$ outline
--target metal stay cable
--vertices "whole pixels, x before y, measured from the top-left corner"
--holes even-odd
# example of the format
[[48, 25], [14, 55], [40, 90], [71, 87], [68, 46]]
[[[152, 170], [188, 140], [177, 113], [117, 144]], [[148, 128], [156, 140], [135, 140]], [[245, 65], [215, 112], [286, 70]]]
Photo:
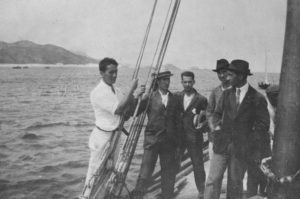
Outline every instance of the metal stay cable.
[[[149, 98], [152, 96], [153, 90], [154, 89], [153, 87], [155, 84], [158, 72], [160, 71], [161, 65], [166, 51], [168, 44], [173, 28], [174, 24], [178, 11], [179, 6], [180, 4], [180, 0], [176, 0], [171, 16], [170, 20], [166, 33], [161, 49], [159, 56], [160, 59], [157, 60], [156, 70], [157, 72], [155, 76], [152, 81], [153, 82], [151, 85], [149, 96]], [[147, 104], [146, 109], [144, 112], [145, 113], [149, 106], [149, 99]], [[137, 110], [140, 107], [138, 106], [137, 105], [134, 117], [136, 116]], [[128, 145], [135, 148], [136, 143], [135, 145]], [[138, 126], [139, 126], [143, 125], [139, 123]], [[145, 120], [140, 121], [143, 123], [144, 121]]]
[[[161, 67], [162, 62], [165, 54], [169, 39], [170, 39], [171, 34], [174, 24], [175, 20], [178, 10], [180, 4], [180, 0], [177, 0], [174, 6], [174, 7], [169, 24], [164, 41], [160, 52], [164, 55], [160, 54], [160, 60], [157, 61], [157, 66], [156, 64], [157, 71], [156, 75], [153, 79], [153, 82], [155, 82], [157, 78], [157, 75]], [[150, 100], [148, 100], [146, 108], [142, 115], [139, 118], [138, 116], [138, 121], [137, 125], [135, 125], [137, 129], [135, 132], [135, 137], [134, 135], [133, 143], [129, 144], [128, 151], [127, 155], [128, 154], [129, 155], [127, 163], [131, 162], [132, 159], [134, 154], [132, 152], [133, 150], [134, 152], [137, 144], [137, 140], [140, 134], [142, 129], [142, 125], [144, 122], [146, 115], [146, 111], [148, 108], [150, 104]], [[126, 170], [124, 171], [125, 175], [126, 175], [129, 169], [129, 165], [131, 165], [129, 163], [128, 165], [123, 167]], [[154, 89], [153, 84], [150, 85], [152, 85], [151, 88], [149, 98], [151, 97]], [[121, 187], [121, 189], [119, 190], [119, 194], [120, 196], [123, 187]]]
[[[159, 58], [157, 62], [156, 68], [157, 73], [159, 72], [164, 56], [166, 52], [167, 46], [172, 32], [180, 3], [180, 0], [176, 0], [171, 16], [169, 24], [166, 33], [163, 44], [162, 45]], [[150, 100], [148, 100], [147, 104], [146, 109], [142, 114], [137, 120], [138, 122], [135, 128], [136, 128], [136, 134], [134, 138], [134, 142], [127, 147], [129, 148], [127, 152], [128, 156], [129, 154], [128, 160], [124, 163], [128, 163], [123, 165], [122, 165], [124, 170], [123, 171], [123, 175], [125, 175], [126, 176], [129, 169], [129, 166], [133, 157], [135, 149], [137, 145], [137, 141], [138, 137], [137, 135], [139, 135], [142, 129], [142, 125], [146, 116], [146, 111], [148, 108], [150, 104]], [[151, 84], [152, 86], [150, 89], [150, 93], [149, 98], [151, 97], [154, 89], [153, 86], [155, 84]], [[121, 192], [124, 185], [124, 183], [122, 183], [118, 194], [120, 195]], [[156, 73], [156, 77], [153, 78], [153, 81], [156, 81], [157, 74]], [[136, 107], [137, 109], [140, 107]], [[132, 125], [134, 125], [133, 122]]]
[[[157, 75], [160, 70], [168, 44], [170, 38], [174, 25], [180, 3], [181, 0], [176, 0], [170, 19], [170, 20], [166, 33], [161, 49], [158, 60], [157, 59], [156, 70], [157, 71], [155, 77], [153, 77], [149, 94], [149, 99], [152, 95], [154, 87], [153, 89], [153, 87], [155, 84], [157, 77]], [[149, 100], [146, 107], [146, 110], [143, 112], [145, 113], [149, 106]], [[136, 107], [134, 118], [135, 117], [139, 106]], [[130, 146], [132, 146], [128, 148], [136, 147], [136, 144], [132, 145], [128, 145]], [[137, 126], [141, 126], [140, 122]], [[139, 120], [142, 122], [144, 122], [144, 120]]]
[[133, 74], [132, 79], [133, 79], [137, 78], [139, 71], [141, 63], [143, 57], [147, 42], [151, 27], [155, 11], [156, 10], [157, 0], [155, 0], [152, 11], [150, 17], [147, 27], [144, 39], [142, 43], [142, 44], [138, 58], [136, 63], [135, 70]]
[[[146, 31], [142, 44], [139, 54], [136, 64], [133, 74], [132, 79], [133, 79], [137, 78], [139, 71], [142, 59], [144, 54], [144, 50], [145, 50], [148, 38], [150, 31], [150, 30], [152, 23], [155, 11], [156, 10], [157, 0], [155, 0], [153, 7], [148, 24], [146, 30]], [[125, 121], [124, 120], [124, 116], [122, 116], [119, 126], [119, 129], [122, 129], [124, 125]]]
[[[160, 45], [163, 33], [164, 33], [165, 27], [167, 23], [169, 15], [170, 15], [171, 7], [173, 3], [173, 0], [171, 0], [169, 6], [166, 17], [165, 16], [164, 22], [160, 35], [159, 39], [157, 43], [154, 55], [152, 61], [151, 65], [148, 72], [146, 81], [145, 81], [144, 85], [147, 85], [149, 78], [150, 77], [154, 62]], [[134, 114], [133, 115], [133, 121], [136, 118], [138, 109], [136, 109]], [[137, 107], [139, 107], [141, 102], [141, 98], [138, 99]], [[138, 123], [134, 126], [143, 125], [139, 123], [141, 122], [136, 122], [134, 123]], [[132, 133], [135, 132], [136, 129], [132, 131], [131, 131], [132, 129], [131, 128], [129, 132], [132, 132]], [[131, 140], [130, 139], [128, 144], [131, 144]], [[126, 147], [125, 144], [124, 147]], [[130, 136], [133, 137], [135, 136]]]
[[145, 84], [146, 86], [149, 79], [154, 63], [155, 59], [157, 55], [158, 50], [160, 45], [163, 33], [165, 29], [166, 23], [167, 25], [167, 20], [170, 14], [171, 6], [173, 2], [173, 0], [171, 0], [169, 6], [167, 14], [165, 18], [161, 33], [160, 34], [159, 39], [157, 43], [155, 51], [151, 64], [151, 66], [147, 75], [147, 78], [145, 82]]
[[[121, 156], [124, 155], [125, 159], [119, 156], [118, 161], [117, 170], [121, 175], [122, 173], [122, 178], [124, 179], [122, 183], [114, 183], [113, 186], [110, 186], [108, 195], [113, 195], [117, 194], [118, 196], [121, 194], [129, 168], [135, 149], [137, 145], [137, 140], [142, 128], [142, 125], [145, 119], [146, 115], [146, 111], [148, 108], [150, 104], [150, 100], [147, 101], [146, 110], [137, 118], [135, 117], [131, 124], [130, 129], [136, 131], [134, 132], [129, 132], [135, 134], [134, 138], [130, 133], [128, 140], [130, 136], [134, 140], [130, 139], [131, 141], [135, 141], [130, 144], [126, 146], [128, 147], [122, 148], [126, 150], [122, 152]], [[176, 0], [172, 12], [169, 22], [169, 23], [161, 49], [157, 62], [156, 67], [156, 71], [159, 72], [170, 37], [178, 10], [180, 4], [180, 0]], [[114, 174], [110, 178], [109, 182], [114, 182], [118, 177], [119, 176]], [[153, 85], [155, 84], [151, 84], [149, 98], [150, 98], [153, 92]], [[152, 81], [156, 81], [156, 79], [157, 75], [156, 74]], [[139, 108], [137, 105], [136, 110]], [[125, 152], [124, 154], [122, 153]]]

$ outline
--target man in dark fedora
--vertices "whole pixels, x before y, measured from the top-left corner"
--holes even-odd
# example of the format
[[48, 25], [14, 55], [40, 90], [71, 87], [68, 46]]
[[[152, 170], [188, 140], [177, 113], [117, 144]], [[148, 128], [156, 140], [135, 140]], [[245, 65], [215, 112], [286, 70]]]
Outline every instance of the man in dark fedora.
[[143, 98], [140, 107], [139, 112], [144, 111], [147, 105], [148, 100], [150, 100], [147, 112], [148, 122], [146, 126], [144, 140], [144, 150], [141, 167], [136, 186], [133, 192], [133, 199], [141, 199], [145, 193], [148, 186], [158, 158], [160, 159], [161, 175], [161, 180], [162, 198], [166, 199], [170, 199], [173, 197], [175, 178], [177, 168], [176, 159], [176, 153], [181, 141], [179, 136], [180, 128], [179, 112], [180, 108], [178, 99], [169, 90], [170, 78], [173, 74], [169, 71], [165, 71], [157, 74], [157, 80], [154, 91], [150, 98], [147, 96]]
[[[209, 156], [211, 160], [213, 153], [212, 147], [213, 137], [213, 133], [212, 116], [218, 102], [224, 90], [231, 88], [230, 82], [227, 75], [228, 68], [229, 64], [227, 60], [225, 59], [218, 59], [216, 65], [216, 69], [212, 70], [217, 73], [218, 79], [220, 80], [221, 84], [212, 90], [210, 95], [209, 97], [206, 115], [207, 115], [208, 122], [210, 130], [209, 135], [208, 133], [209, 147]], [[221, 178], [220, 186], [221, 186], [222, 180]]]
[[[213, 157], [211, 161], [211, 169], [207, 180], [205, 194], [205, 199], [219, 198], [213, 193], [218, 187], [217, 181], [223, 174], [227, 166], [228, 168], [228, 172], [227, 197], [231, 199], [241, 199], [243, 196], [243, 178], [249, 164], [254, 162], [259, 165], [261, 158], [262, 139], [269, 129], [269, 114], [267, 108], [267, 102], [264, 96], [254, 89], [247, 81], [247, 77], [252, 74], [249, 69], [249, 62], [242, 60], [233, 60], [228, 67], [228, 75], [232, 88], [224, 91], [216, 108], [213, 114], [214, 141], [213, 146], [214, 153], [219, 155]], [[220, 166], [214, 167], [215, 163], [224, 165], [220, 170]]]
[[[229, 62], [225, 59], [219, 59], [218, 61], [217, 59], [216, 67], [213, 71], [217, 73], [218, 79], [220, 80], [221, 84], [212, 90], [210, 95], [209, 97], [207, 109], [206, 114], [208, 122], [209, 128], [208, 138], [209, 142], [209, 156], [210, 160], [212, 160], [213, 156], [218, 156], [218, 154], [214, 154], [213, 149], [213, 136], [214, 132], [213, 123], [212, 117], [218, 102], [223, 92], [228, 89], [231, 88], [230, 82], [228, 78], [228, 72]], [[221, 176], [220, 176], [218, 180], [217, 185], [214, 192], [215, 197], [213, 198], [219, 198], [221, 191], [222, 183], [223, 179], [223, 175]], [[214, 168], [210, 169], [211, 170], [216, 170], [216, 168], [215, 167], [221, 167], [217, 170], [223, 170], [222, 167], [226, 166], [225, 165], [220, 163], [220, 164], [216, 163], [214, 165], [213, 163]], [[214, 160], [218, 161], [219, 159], [215, 158]], [[212, 165], [212, 161], [210, 161], [210, 165]]]

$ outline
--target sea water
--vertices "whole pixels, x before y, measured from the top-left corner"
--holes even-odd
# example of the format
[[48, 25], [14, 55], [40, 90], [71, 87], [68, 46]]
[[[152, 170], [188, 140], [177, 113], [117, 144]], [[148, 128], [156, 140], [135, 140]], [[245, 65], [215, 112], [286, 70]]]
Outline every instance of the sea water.
[[[0, 199], [17, 199], [28, 198], [32, 199], [51, 198], [55, 199], [64, 198], [74, 198], [80, 194], [82, 190], [89, 159], [88, 138], [90, 133], [94, 127], [94, 114], [90, 102], [89, 94], [99, 81], [100, 77], [97, 67], [30, 67], [26, 69], [13, 69], [9, 67], [0, 67], [0, 195]], [[201, 94], [207, 97], [212, 88], [219, 84], [216, 74], [210, 70], [194, 68], [196, 82], [195, 87]], [[142, 156], [143, 134], [139, 141], [127, 179], [128, 188], [132, 189], [136, 182]], [[120, 67], [118, 79], [115, 85], [126, 91], [129, 87], [133, 69], [126, 67]], [[180, 76], [181, 70], [174, 68], [170, 70], [174, 75], [171, 79], [170, 91], [181, 91]], [[263, 80], [264, 74], [256, 74], [249, 79], [252, 85], [257, 88], [257, 82]], [[139, 78], [140, 83], [144, 83], [149, 70], [141, 69]], [[278, 82], [278, 74], [271, 74], [273, 82]]]

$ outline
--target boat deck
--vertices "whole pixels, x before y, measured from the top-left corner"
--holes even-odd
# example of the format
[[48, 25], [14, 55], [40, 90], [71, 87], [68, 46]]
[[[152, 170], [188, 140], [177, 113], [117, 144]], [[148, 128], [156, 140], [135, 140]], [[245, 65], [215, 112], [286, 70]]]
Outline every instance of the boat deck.
[[[186, 182], [185, 186], [178, 194], [175, 198], [176, 199], [197, 199], [198, 197], [198, 192], [195, 184], [193, 171], [191, 173], [186, 176]], [[222, 185], [222, 190], [221, 194], [220, 199], [226, 199], [227, 178], [227, 172], [225, 172]], [[204, 167], [205, 165], [206, 176], [208, 175], [209, 169], [209, 161], [206, 161]], [[245, 176], [244, 181], [244, 189], [246, 186], [246, 182], [247, 176]], [[244, 198], [246, 199], [247, 197], [245, 196]], [[244, 191], [246, 191], [245, 189]]]

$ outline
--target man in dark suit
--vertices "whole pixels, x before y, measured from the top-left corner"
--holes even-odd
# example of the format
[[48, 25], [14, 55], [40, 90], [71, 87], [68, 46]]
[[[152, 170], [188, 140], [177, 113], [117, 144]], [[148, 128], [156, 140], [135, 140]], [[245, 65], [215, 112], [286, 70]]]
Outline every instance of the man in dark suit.
[[[270, 122], [269, 135], [265, 134], [264, 140], [263, 138], [264, 143], [261, 149], [261, 158], [265, 158], [271, 156], [271, 141], [270, 137], [274, 137], [274, 122], [275, 112], [277, 104], [279, 91], [279, 86], [277, 85], [270, 85], [266, 90], [266, 95], [269, 102], [268, 110], [269, 112], [270, 118]], [[249, 166], [247, 171], [248, 175], [247, 184], [247, 197], [249, 198], [256, 195], [259, 195], [263, 197], [266, 197], [267, 193], [266, 194], [267, 178], [261, 170], [262, 169], [258, 168], [254, 161]]]
[[157, 90], [154, 91], [150, 99], [146, 97], [142, 100], [139, 112], [146, 109], [145, 108], [149, 99], [150, 100], [147, 112], [148, 122], [145, 130], [144, 145], [144, 152], [141, 167], [136, 186], [133, 192], [134, 199], [138, 199], [142, 198], [149, 184], [149, 180], [153, 172], [158, 157], [160, 158], [161, 174], [161, 179], [162, 197], [165, 199], [171, 199], [173, 196], [176, 171], [177, 167], [176, 160], [176, 153], [180, 143], [179, 133], [178, 131], [180, 127], [179, 116], [179, 104], [177, 98], [168, 90], [170, 82], [170, 76], [172, 76], [171, 71], [165, 71], [157, 74]]
[[[207, 114], [206, 114], [208, 122], [208, 124], [210, 128], [210, 132], [208, 133], [209, 147], [209, 157], [211, 160], [213, 153], [213, 149], [212, 151], [213, 145], [213, 130], [212, 117], [213, 113], [222, 94], [224, 90], [231, 88], [230, 82], [228, 78], [227, 77], [227, 69], [229, 65], [228, 61], [225, 59], [219, 59], [221, 60], [217, 60], [216, 69], [212, 70], [217, 73], [218, 79], [220, 80], [221, 84], [212, 90], [210, 95], [208, 99]], [[221, 187], [222, 182], [222, 178], [220, 184]]]
[[[243, 178], [249, 164], [254, 162], [258, 165], [261, 159], [261, 150], [263, 143], [263, 137], [268, 132], [269, 126], [269, 114], [267, 108], [267, 102], [263, 95], [261, 94], [248, 84], [247, 77], [251, 75], [249, 68], [249, 63], [243, 60], [233, 60], [228, 67], [228, 73], [232, 87], [231, 89], [224, 91], [213, 115], [213, 124], [215, 132], [214, 137], [214, 144], [213, 149], [215, 154], [211, 161], [210, 172], [207, 180], [205, 194], [205, 199], [219, 198], [213, 194], [216, 191], [218, 179], [222, 176], [227, 166], [229, 178], [227, 186], [228, 196], [231, 199], [241, 199], [243, 194]], [[214, 165], [218, 165], [220, 164], [224, 165], [222, 167], [218, 166], [214, 167]]]
[[199, 198], [203, 198], [205, 183], [205, 173], [203, 159], [203, 137], [201, 129], [196, 129], [194, 122], [196, 118], [200, 112], [205, 113], [207, 105], [207, 99], [196, 91], [193, 87], [195, 83], [194, 77], [194, 73], [190, 71], [186, 71], [181, 74], [181, 82], [184, 89], [183, 91], [176, 94], [178, 96], [180, 103], [182, 112], [181, 115], [182, 124], [183, 128], [183, 132], [179, 132], [183, 135], [184, 143], [184, 148], [187, 148], [188, 153], [192, 161], [194, 173], [195, 181], [199, 194]]

